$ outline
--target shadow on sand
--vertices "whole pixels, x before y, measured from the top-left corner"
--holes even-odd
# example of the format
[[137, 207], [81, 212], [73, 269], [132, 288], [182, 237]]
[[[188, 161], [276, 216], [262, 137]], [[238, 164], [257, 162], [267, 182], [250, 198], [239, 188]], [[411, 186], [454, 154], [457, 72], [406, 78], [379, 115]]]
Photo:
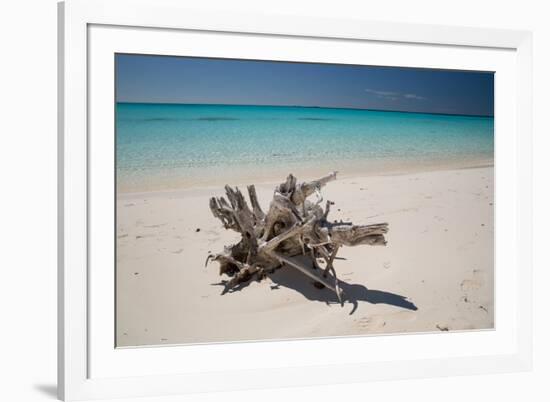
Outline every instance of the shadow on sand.
[[[324, 302], [327, 304], [339, 304], [336, 294], [328, 288], [319, 289], [314, 286], [314, 281], [296, 270], [289, 267], [283, 267], [268, 275], [272, 281], [271, 289], [275, 291], [283, 287], [295, 290], [300, 293], [309, 300]], [[359, 302], [366, 302], [374, 304], [386, 304], [414, 311], [418, 309], [415, 304], [411, 302], [404, 296], [380, 290], [369, 289], [365, 286], [360, 284], [350, 284], [339, 278], [339, 284], [344, 294], [344, 303], [350, 303], [354, 306], [349, 314], [353, 314], [357, 310]], [[240, 291], [248, 286], [251, 282], [245, 282], [230, 290], [228, 293]], [[331, 283], [335, 280], [329, 275], [326, 279]], [[225, 282], [223, 281], [212, 285], [224, 286]]]
[[[339, 284], [344, 294], [344, 301], [353, 305], [350, 315], [355, 312], [360, 301], [376, 304], [382, 303], [410, 310], [417, 310], [417, 307], [405, 297], [400, 295], [380, 290], [369, 289], [363, 285], [359, 284], [351, 284], [339, 278]], [[336, 294], [328, 288], [318, 289], [313, 285], [313, 281], [297, 271], [286, 267], [275, 272], [269, 276], [276, 285], [273, 289], [283, 286], [294, 290], [300, 293], [309, 300], [324, 302], [328, 304], [339, 304]], [[333, 283], [333, 277], [329, 276], [328, 281]]]

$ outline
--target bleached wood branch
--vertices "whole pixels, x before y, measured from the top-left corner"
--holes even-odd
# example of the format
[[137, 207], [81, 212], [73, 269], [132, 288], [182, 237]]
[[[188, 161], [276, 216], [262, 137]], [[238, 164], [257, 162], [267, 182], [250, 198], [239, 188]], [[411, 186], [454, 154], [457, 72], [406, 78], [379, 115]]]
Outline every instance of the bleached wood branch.
[[[334, 262], [337, 253], [342, 246], [373, 245], [386, 245], [385, 235], [388, 231], [387, 223], [368, 225], [354, 225], [350, 223], [332, 223], [327, 220], [332, 202], [328, 200], [324, 209], [319, 205], [322, 201], [321, 188], [337, 178], [335, 171], [317, 180], [301, 183], [291, 174], [276, 188], [267, 213], [262, 212], [254, 184], [247, 187], [251, 209], [240, 190], [226, 185], [225, 189], [227, 200], [223, 197], [210, 199], [210, 208], [214, 216], [220, 220], [225, 228], [241, 232], [241, 240], [236, 244], [225, 247], [224, 252], [207, 256], [206, 262], [217, 261], [220, 265], [220, 274], [232, 277], [225, 284], [224, 293], [242, 283], [255, 279], [261, 279], [270, 272], [282, 266], [290, 266], [335, 292], [339, 300], [343, 302], [343, 295], [338, 283]], [[301, 255], [311, 259], [311, 267], [304, 264], [293, 257]], [[316, 257], [324, 259], [327, 265], [321, 274]], [[307, 198], [315, 193], [319, 196], [316, 203], [310, 202]], [[334, 279], [334, 285], [327, 281], [327, 276], [330, 271]]]

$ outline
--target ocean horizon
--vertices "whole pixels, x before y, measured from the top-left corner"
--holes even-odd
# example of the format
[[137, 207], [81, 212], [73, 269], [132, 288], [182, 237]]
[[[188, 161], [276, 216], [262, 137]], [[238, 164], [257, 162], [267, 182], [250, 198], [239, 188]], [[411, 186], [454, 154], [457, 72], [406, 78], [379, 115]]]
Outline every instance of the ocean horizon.
[[324, 173], [335, 170], [345, 174], [384, 174], [435, 169], [471, 167], [494, 164], [494, 117], [318, 107], [191, 104], [163, 103], [118, 103], [116, 105], [116, 151], [117, 191], [127, 192], [171, 189], [202, 186], [283, 179], [289, 172], [298, 175]]

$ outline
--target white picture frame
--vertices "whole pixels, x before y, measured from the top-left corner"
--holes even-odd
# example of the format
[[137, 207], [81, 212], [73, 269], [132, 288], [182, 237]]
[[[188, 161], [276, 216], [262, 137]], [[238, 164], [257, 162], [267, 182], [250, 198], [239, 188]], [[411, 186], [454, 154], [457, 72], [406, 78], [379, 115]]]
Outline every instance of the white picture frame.
[[[188, 9], [178, 0], [70, 0], [59, 4], [59, 247], [58, 391], [60, 398], [66, 400], [146, 396], [280, 386], [309, 385], [377, 380], [530, 370], [532, 357], [531, 332], [531, 229], [532, 225], [531, 188], [531, 103], [532, 79], [531, 66], [532, 38], [530, 32], [351, 20], [327, 20], [290, 16], [213, 13]], [[507, 260], [506, 271], [496, 272], [497, 279], [506, 282], [496, 288], [496, 311], [506, 299], [506, 310], [492, 332], [434, 335], [344, 338], [224, 345], [204, 345], [194, 348], [145, 348], [137, 354], [128, 350], [119, 350], [100, 339], [111, 330], [112, 316], [105, 313], [112, 302], [108, 296], [101, 305], [94, 296], [95, 292], [112, 293], [112, 284], [90, 269], [90, 261], [102, 260], [90, 250], [90, 220], [97, 219], [98, 214], [90, 215], [90, 209], [102, 195], [89, 178], [96, 158], [111, 158], [108, 142], [97, 141], [94, 129], [109, 121], [103, 114], [94, 112], [92, 125], [90, 109], [112, 78], [96, 70], [96, 61], [125, 47], [172, 55], [183, 35], [228, 37], [229, 44], [224, 51], [234, 55], [241, 42], [230, 38], [253, 38], [257, 41], [296, 41], [298, 50], [302, 41], [336, 43], [344, 55], [347, 47], [368, 44], [382, 49], [380, 55], [388, 57], [382, 48], [396, 46], [413, 50], [419, 57], [414, 60], [415, 66], [438, 66], [439, 53], [429, 54], [433, 48], [450, 59], [445, 62], [467, 69], [472, 58], [462, 57], [462, 53], [477, 52], [480, 62], [493, 59], [505, 80], [501, 86], [511, 98], [495, 109], [497, 139], [497, 188], [506, 188], [508, 202], [499, 204], [496, 215], [496, 237], [502, 227], [502, 218], [510, 217], [507, 230], [515, 233], [495, 249], [500, 261]], [[367, 358], [360, 353], [338, 360], [319, 360], [314, 352], [321, 347], [355, 350], [375, 347], [381, 355]], [[243, 348], [253, 349], [256, 356], [269, 353], [282, 359], [257, 361], [243, 359], [229, 367], [216, 362], [213, 357], [221, 352], [239, 355]], [[385, 352], [407, 346], [416, 349], [414, 354], [384, 358]], [[188, 367], [170, 361], [172, 355], [187, 361]], [[139, 361], [156, 368], [148, 372], [140, 369]], [[455, 350], [449, 354], [436, 353], [437, 348]], [[499, 177], [509, 178], [500, 187]], [[421, 345], [434, 347], [431, 354]], [[501, 97], [496, 86], [495, 103]], [[265, 58], [269, 57], [269, 49], [262, 49]], [[295, 60], [300, 57], [298, 52], [288, 58]], [[491, 343], [495, 349], [482, 349]], [[249, 379], [245, 382], [239, 381], [244, 375]]]

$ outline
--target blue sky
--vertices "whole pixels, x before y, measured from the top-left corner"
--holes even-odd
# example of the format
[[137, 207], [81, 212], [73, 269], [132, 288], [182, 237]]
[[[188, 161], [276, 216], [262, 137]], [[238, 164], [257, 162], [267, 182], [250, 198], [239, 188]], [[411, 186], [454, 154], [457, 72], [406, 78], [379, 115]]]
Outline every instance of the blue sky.
[[287, 105], [350, 108], [493, 116], [494, 90], [494, 75], [490, 72], [474, 72], [384, 67], [239, 60], [117, 54], [116, 59], [116, 102], [272, 105]]

